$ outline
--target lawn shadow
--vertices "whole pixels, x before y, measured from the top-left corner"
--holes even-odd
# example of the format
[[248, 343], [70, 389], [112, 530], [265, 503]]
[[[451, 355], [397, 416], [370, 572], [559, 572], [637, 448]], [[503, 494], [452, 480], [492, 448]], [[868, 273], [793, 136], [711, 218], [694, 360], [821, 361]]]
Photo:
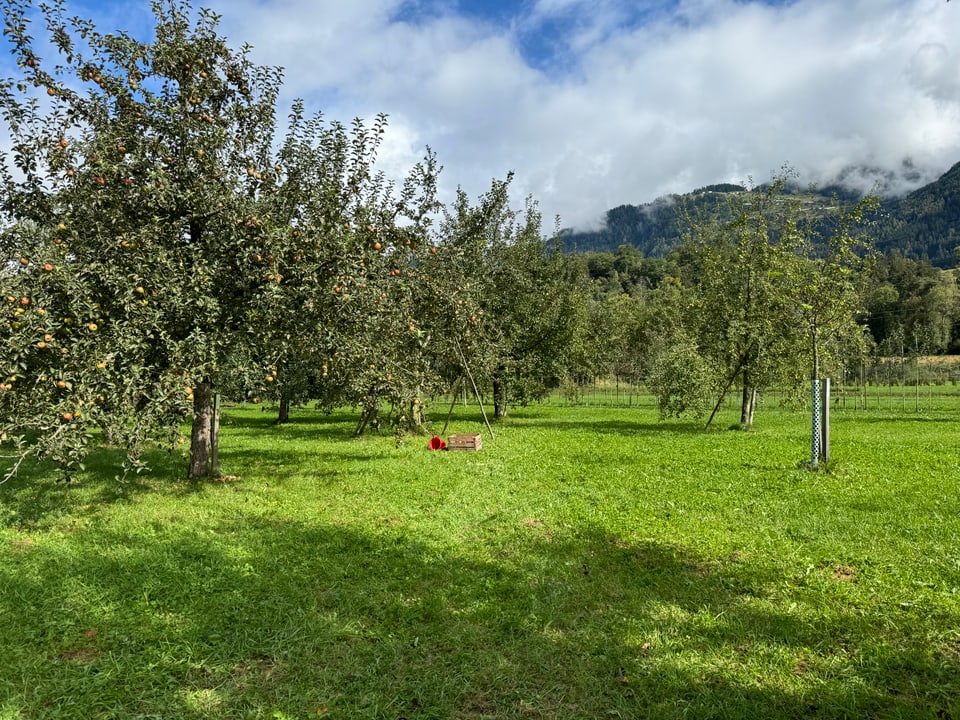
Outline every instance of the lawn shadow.
[[[728, 431], [735, 416], [732, 412], [721, 412], [707, 428], [705, 419], [690, 419], [660, 418], [655, 408], [644, 407], [630, 408], [571, 408], [572, 412], [568, 414], [558, 413], [555, 407], [526, 406], [512, 410], [504, 421], [507, 426], [541, 427], [547, 429], [574, 429], [613, 434], [648, 434], [671, 433], [694, 435]], [[590, 418], [585, 421], [584, 414]]]
[[343, 409], [327, 413], [307, 408], [292, 410], [288, 422], [278, 424], [276, 411], [269, 408], [262, 408], [262, 413], [242, 412], [231, 412], [229, 408], [221, 414], [221, 426], [240, 436], [246, 435], [267, 436], [272, 434], [298, 440], [311, 440], [320, 439], [336, 441], [341, 438], [352, 439], [358, 416], [352, 411]]
[[[630, 542], [589, 526], [565, 534], [534, 522], [481, 530], [469, 555], [432, 540], [408, 536], [399, 525], [368, 531], [321, 522], [296, 522], [250, 514], [196, 528], [175, 518], [146, 532], [78, 531], [73, 543], [26, 547], [0, 569], [0, 617], [21, 618], [0, 641], [0, 651], [48, 656], [42, 684], [34, 664], [5, 664], [0, 681], [14, 707], [30, 718], [53, 707], [67, 717], [79, 717], [101, 697], [110, 696], [115, 717], [157, 714], [187, 718], [254, 716], [305, 717], [326, 706], [337, 716], [389, 718], [804, 717], [903, 717], [956, 711], [943, 694], [960, 691], [960, 662], [907, 635], [891, 637], [885, 619], [864, 614], [813, 623], [797, 610], [763, 601], [786, 580], [775, 567], [705, 559], [689, 549], [651, 540]], [[764, 671], [781, 674], [767, 682]]]
[[84, 461], [85, 469], [74, 474], [69, 481], [52, 462], [30, 460], [21, 465], [17, 475], [0, 485], [0, 507], [6, 508], [5, 524], [13, 527], [30, 528], [37, 527], [61, 515], [88, 514], [92, 508], [106, 507], [114, 504], [134, 502], [138, 496], [159, 491], [170, 491], [176, 481], [185, 479], [187, 465], [178, 454], [163, 450], [148, 450], [140, 457], [144, 464], [141, 473], [132, 472], [124, 473], [125, 451], [115, 447], [101, 446], [92, 450]]
[[845, 412], [841, 411], [833, 411], [831, 417], [833, 422], [849, 423], [854, 425], [928, 423], [957, 423], [958, 419], [956, 413], [942, 411], [942, 415], [918, 414], [912, 414], [908, 412], [886, 415], [878, 415], [874, 412], [867, 413], [852, 411]]
[[705, 429], [703, 423], [667, 420], [658, 422], [639, 420], [610, 419], [606, 420], [585, 420], [573, 417], [567, 418], [552, 416], [537, 416], [530, 418], [525, 415], [508, 416], [504, 423], [506, 427], [526, 428], [531, 427], [554, 431], [561, 431], [594, 432], [600, 434], [625, 435], [647, 435], [671, 433], [685, 435], [701, 435], [714, 432], [719, 428]]
[[[123, 449], [102, 444], [93, 448], [84, 460], [85, 470], [76, 473], [69, 482], [53, 463], [29, 459], [20, 466], [17, 475], [0, 484], [0, 508], [6, 507], [6, 515], [0, 520], [13, 527], [34, 528], [60, 515], [78, 512], [77, 505], [94, 508], [135, 501], [138, 496], [148, 493], [173, 492], [181, 496], [202, 493], [213, 481], [190, 482], [187, 478], [187, 459], [184, 450], [150, 449], [141, 455], [145, 467], [140, 474], [123, 470], [126, 453]], [[227, 430], [221, 443], [221, 469], [229, 476], [242, 475], [246, 467], [275, 465], [288, 475], [297, 469], [290, 459], [298, 456], [290, 450], [290, 443], [323, 440], [322, 447], [333, 445], [340, 449], [300, 453], [321, 467], [330, 467], [339, 461], [371, 461], [379, 458], [376, 454], [364, 449], [364, 439], [353, 438], [351, 423], [353, 419], [349, 411], [326, 414], [314, 412], [300, 416], [293, 415], [289, 424], [277, 425], [271, 417], [225, 412], [222, 420], [223, 428]], [[256, 449], [244, 449], [250, 438], [259, 444]]]

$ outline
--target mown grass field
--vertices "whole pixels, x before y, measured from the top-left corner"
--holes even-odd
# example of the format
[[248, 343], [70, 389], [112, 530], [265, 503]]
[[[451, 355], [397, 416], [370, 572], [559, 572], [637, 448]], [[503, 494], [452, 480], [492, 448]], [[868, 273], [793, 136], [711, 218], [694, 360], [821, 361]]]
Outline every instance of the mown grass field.
[[650, 409], [536, 407], [517, 409], [491, 440], [475, 408], [459, 409], [449, 432], [483, 432], [484, 450], [474, 453], [429, 453], [419, 438], [397, 448], [391, 435], [352, 440], [354, 415], [300, 412], [289, 426], [273, 426], [271, 414], [252, 408], [227, 411], [222, 442], [225, 482], [195, 486], [182, 480], [182, 459], [158, 454], [152, 475], [117, 484], [118, 452], [102, 451], [79, 482], [63, 486], [45, 468], [33, 467], [0, 488], [0, 718], [473, 718], [960, 718], [960, 407], [928, 413], [835, 412], [831, 473], [805, 471], [809, 431], [805, 414], [763, 409], [749, 434], [660, 421]]

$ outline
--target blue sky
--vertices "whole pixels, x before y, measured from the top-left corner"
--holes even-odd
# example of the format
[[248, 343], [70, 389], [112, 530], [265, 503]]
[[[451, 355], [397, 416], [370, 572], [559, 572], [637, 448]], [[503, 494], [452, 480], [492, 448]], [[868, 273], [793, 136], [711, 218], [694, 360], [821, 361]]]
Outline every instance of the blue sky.
[[[221, 29], [235, 46], [250, 42], [255, 62], [285, 67], [284, 103], [297, 96], [329, 118], [344, 120], [386, 112], [391, 120], [382, 159], [386, 172], [399, 175], [432, 146], [444, 167], [442, 191], [449, 199], [458, 185], [474, 196], [513, 169], [517, 201], [530, 194], [539, 201], [547, 219], [559, 214], [563, 225], [596, 226], [606, 209], [718, 182], [765, 181], [785, 163], [795, 167], [803, 182], [826, 183], [845, 173], [849, 182], [868, 189], [881, 177], [890, 190], [907, 190], [940, 175], [960, 159], [960, 3], [939, 0], [533, 0], [206, 0], [203, 4], [223, 15]], [[70, 11], [95, 18], [103, 29], [146, 30], [149, 19], [149, 0], [67, 0]], [[849, 170], [862, 165], [874, 169], [868, 173]]]

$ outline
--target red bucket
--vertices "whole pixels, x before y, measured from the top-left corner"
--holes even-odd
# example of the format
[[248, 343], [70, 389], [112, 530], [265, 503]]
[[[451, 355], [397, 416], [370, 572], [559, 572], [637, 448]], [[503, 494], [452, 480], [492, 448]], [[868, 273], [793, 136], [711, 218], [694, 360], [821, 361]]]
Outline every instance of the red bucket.
[[434, 437], [429, 440], [428, 449], [432, 451], [441, 450], [446, 450], [446, 442], [438, 437]]

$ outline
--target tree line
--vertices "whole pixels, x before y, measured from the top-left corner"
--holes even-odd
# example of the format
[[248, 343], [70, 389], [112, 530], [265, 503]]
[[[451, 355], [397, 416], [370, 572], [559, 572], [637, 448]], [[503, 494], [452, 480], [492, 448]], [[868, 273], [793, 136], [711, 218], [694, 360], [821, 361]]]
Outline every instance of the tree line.
[[[868, 332], [866, 342], [870, 354], [891, 357], [906, 354], [919, 355], [960, 355], [960, 292], [957, 268], [939, 268], [926, 260], [913, 260], [893, 249], [889, 254], [874, 253], [864, 268], [862, 307], [858, 316]], [[690, 277], [691, 271], [688, 248], [681, 248], [663, 257], [646, 257], [632, 245], [623, 245], [614, 252], [589, 252], [578, 256], [594, 302], [602, 302], [604, 298], [622, 296], [641, 298], [669, 277]]]

